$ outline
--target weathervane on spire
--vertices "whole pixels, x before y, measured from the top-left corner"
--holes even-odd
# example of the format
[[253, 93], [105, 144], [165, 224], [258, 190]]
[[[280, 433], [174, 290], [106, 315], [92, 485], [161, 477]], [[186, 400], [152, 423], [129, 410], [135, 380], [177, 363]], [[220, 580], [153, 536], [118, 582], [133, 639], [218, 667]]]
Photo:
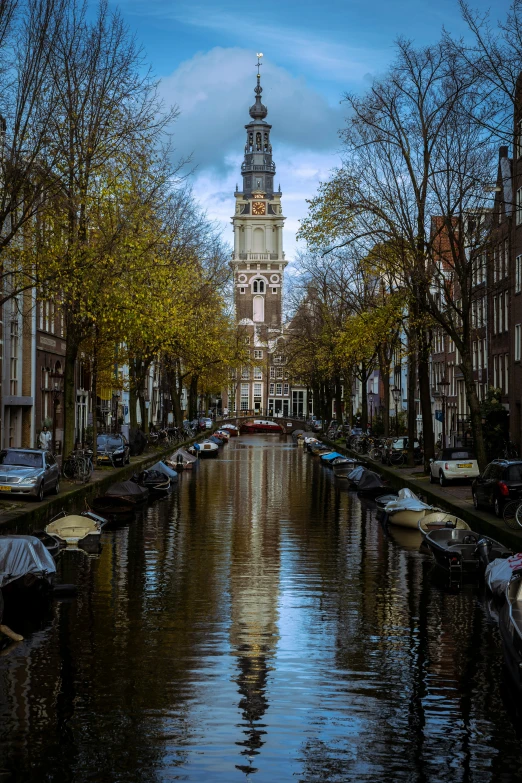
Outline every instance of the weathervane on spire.
[[259, 80], [260, 77], [260, 72], [259, 70], [263, 63], [261, 62], [261, 58], [263, 58], [263, 53], [256, 53], [256, 55], [258, 59], [258, 61], [256, 65], [258, 71], [257, 76]]

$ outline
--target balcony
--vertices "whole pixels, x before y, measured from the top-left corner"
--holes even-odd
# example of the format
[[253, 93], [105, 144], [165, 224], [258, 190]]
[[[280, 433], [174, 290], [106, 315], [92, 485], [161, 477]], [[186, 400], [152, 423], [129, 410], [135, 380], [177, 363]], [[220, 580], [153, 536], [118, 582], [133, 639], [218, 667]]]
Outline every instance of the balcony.
[[238, 261], [238, 260], [251, 262], [250, 261], [260, 262], [258, 261], [273, 261], [284, 260], [286, 254], [282, 253], [280, 257], [279, 254], [270, 252], [260, 253], [256, 253], [240, 252], [232, 255], [232, 260]]
[[275, 173], [276, 168], [274, 163], [267, 163], [260, 165], [243, 162], [241, 166], [241, 172], [264, 172]]

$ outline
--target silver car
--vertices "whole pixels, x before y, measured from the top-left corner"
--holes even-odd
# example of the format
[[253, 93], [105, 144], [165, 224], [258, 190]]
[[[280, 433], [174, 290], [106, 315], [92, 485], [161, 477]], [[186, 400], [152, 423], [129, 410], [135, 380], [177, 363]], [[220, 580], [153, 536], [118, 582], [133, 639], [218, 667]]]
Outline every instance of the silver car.
[[50, 492], [59, 493], [60, 470], [53, 455], [45, 450], [8, 448], [0, 452], [0, 497], [16, 495], [26, 495], [33, 498], [37, 501], [43, 500], [44, 494]]

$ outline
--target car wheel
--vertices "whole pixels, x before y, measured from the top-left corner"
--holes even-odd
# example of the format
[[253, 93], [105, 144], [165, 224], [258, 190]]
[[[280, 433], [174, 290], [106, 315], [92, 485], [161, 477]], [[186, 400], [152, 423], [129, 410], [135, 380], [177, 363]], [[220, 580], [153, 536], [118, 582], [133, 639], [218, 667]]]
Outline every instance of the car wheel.
[[44, 486], [43, 479], [38, 489], [38, 493], [35, 497], [35, 501], [38, 502], [42, 502], [44, 498]]
[[447, 486], [448, 483], [443, 472], [444, 471], [440, 471], [439, 478], [439, 483], [441, 487], [443, 487]]
[[472, 492], [473, 505], [476, 510], [479, 510], [481, 506], [480, 505], [476, 492]]
[[58, 479], [53, 490], [53, 494], [58, 495], [59, 493], [60, 488], [60, 484], [59, 479]]
[[503, 515], [502, 504], [499, 498], [495, 498], [494, 503], [494, 512], [497, 517], [502, 517]]

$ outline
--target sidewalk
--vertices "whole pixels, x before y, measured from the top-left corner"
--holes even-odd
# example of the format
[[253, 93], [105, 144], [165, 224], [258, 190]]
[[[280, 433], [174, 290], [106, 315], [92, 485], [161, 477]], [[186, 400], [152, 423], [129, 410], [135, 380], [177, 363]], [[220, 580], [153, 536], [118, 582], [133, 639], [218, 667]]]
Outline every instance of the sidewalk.
[[341, 453], [357, 458], [371, 469], [380, 474], [396, 489], [405, 487], [409, 488], [427, 502], [454, 514], [468, 523], [474, 531], [484, 534], [510, 547], [517, 552], [522, 551], [522, 528], [520, 531], [507, 528], [503, 520], [498, 518], [493, 514], [483, 510], [477, 511], [473, 505], [470, 483], [461, 483], [444, 487], [437, 484], [431, 484], [428, 476], [423, 473], [422, 467], [411, 467], [405, 466], [394, 468], [372, 460], [366, 455], [362, 456], [323, 437], [322, 439]]
[[88, 484], [80, 484], [66, 480], [62, 477], [60, 481], [60, 491], [58, 495], [46, 495], [43, 501], [39, 503], [25, 498], [10, 498], [3, 496], [0, 500], [0, 526], [2, 533], [25, 534], [37, 529], [42, 529], [51, 518], [63, 510], [72, 513], [81, 510], [96, 497], [104, 493], [112, 484], [129, 479], [133, 474], [149, 467], [181, 447], [185, 448], [206, 435], [202, 433], [195, 438], [164, 449], [149, 450], [144, 454], [130, 458], [130, 464], [120, 469], [105, 467], [95, 469]]

